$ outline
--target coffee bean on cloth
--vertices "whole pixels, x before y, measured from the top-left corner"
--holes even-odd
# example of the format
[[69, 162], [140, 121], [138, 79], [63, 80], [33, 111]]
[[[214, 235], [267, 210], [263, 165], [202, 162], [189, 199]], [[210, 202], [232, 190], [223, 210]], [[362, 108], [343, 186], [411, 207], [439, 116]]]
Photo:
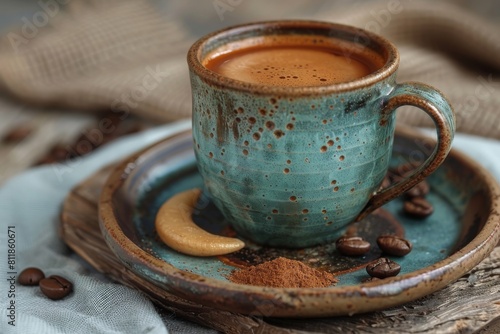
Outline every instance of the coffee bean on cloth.
[[53, 275], [46, 278], [42, 279], [39, 284], [41, 290], [44, 295], [53, 300], [58, 300], [63, 298], [70, 294], [73, 289], [73, 284], [69, 281], [63, 277], [57, 275]]
[[27, 286], [34, 286], [38, 285], [41, 280], [45, 278], [45, 275], [41, 269], [34, 267], [30, 267], [25, 269], [19, 274], [18, 279], [19, 284]]

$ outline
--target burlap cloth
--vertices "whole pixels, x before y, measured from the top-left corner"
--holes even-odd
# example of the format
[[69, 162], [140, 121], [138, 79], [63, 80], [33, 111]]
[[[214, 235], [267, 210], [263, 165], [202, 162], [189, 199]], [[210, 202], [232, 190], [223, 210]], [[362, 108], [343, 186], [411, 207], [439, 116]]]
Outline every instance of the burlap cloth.
[[[409, 0], [359, 1], [259, 1], [251, 0], [169, 1], [54, 1], [51, 6], [40, 7], [40, 11], [23, 21], [21, 26], [5, 34], [0, 43], [0, 89], [7, 91], [14, 97], [36, 105], [98, 111], [110, 109], [124, 116], [133, 113], [161, 122], [169, 121], [190, 116], [191, 102], [188, 73], [185, 58], [188, 47], [199, 37], [215, 29], [240, 22], [276, 18], [304, 18], [334, 21], [357, 26], [379, 33], [394, 42], [401, 52], [400, 82], [408, 80], [425, 82], [438, 88], [446, 94], [455, 107], [458, 131], [500, 139], [500, 25], [493, 20], [486, 20], [472, 14], [451, 2], [434, 2]], [[415, 126], [432, 126], [431, 120], [423, 113], [412, 110], [398, 113], [398, 121]]]

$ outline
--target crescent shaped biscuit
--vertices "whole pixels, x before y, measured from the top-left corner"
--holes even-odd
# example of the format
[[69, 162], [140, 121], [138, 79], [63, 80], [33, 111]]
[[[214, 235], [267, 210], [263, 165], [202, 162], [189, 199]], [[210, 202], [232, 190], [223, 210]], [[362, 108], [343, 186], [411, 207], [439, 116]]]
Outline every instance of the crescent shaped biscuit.
[[155, 225], [158, 234], [161, 240], [167, 245], [178, 252], [194, 256], [214, 256], [228, 254], [242, 249], [246, 244], [240, 239], [215, 235], [204, 230], [194, 223], [191, 217], [198, 199], [201, 193], [201, 189], [195, 188], [179, 193], [173, 196], [162, 205], [156, 216]]

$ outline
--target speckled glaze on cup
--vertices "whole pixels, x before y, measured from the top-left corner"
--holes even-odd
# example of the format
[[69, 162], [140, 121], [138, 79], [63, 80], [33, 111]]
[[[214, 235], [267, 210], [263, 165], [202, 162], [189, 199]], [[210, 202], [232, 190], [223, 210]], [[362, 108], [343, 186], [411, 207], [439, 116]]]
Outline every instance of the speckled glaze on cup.
[[[396, 83], [395, 79], [400, 57], [395, 47], [385, 39], [363, 30], [333, 23], [306, 21], [275, 21], [255, 23], [228, 28], [203, 37], [192, 46], [188, 54], [193, 100], [193, 132], [195, 153], [199, 170], [209, 195], [240, 236], [261, 244], [286, 247], [305, 247], [331, 241], [340, 236], [348, 224], [364, 217], [378, 207], [409, 189], [435, 170], [443, 161], [450, 149], [455, 127], [452, 108], [440, 92], [422, 83]], [[362, 48], [369, 48], [384, 57], [385, 65], [369, 75], [354, 81], [319, 87], [281, 87], [254, 84], [228, 78], [207, 69], [202, 64], [205, 57], [216, 49], [247, 38], [282, 34], [303, 34], [313, 36], [316, 44], [331, 43], [332, 40], [354, 42], [342, 50], [345, 56]], [[384, 191], [377, 191], [386, 173], [391, 155], [395, 126], [395, 109], [403, 105], [413, 105], [425, 111], [435, 122], [439, 141], [433, 153], [410, 177]]]

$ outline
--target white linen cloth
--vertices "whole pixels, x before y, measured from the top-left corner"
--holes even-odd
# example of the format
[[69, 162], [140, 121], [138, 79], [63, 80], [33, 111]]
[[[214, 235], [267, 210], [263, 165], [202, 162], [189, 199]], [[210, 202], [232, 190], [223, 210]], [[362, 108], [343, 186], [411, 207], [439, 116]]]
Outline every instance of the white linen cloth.
[[[45, 166], [27, 171], [5, 183], [0, 189], [0, 287], [0, 333], [49, 334], [131, 333], [166, 334], [170, 329], [177, 334], [181, 328], [185, 333], [216, 332], [174, 318], [165, 314], [161, 316], [150, 301], [138, 291], [110, 281], [93, 269], [69, 249], [57, 235], [61, 206], [70, 189], [104, 166], [164, 137], [173, 132], [190, 127], [190, 122], [183, 121], [125, 138], [81, 160], [72, 171], [61, 175], [53, 166]], [[17, 278], [23, 269], [31, 266], [38, 267], [44, 271], [46, 276], [57, 274], [67, 278], [74, 284], [74, 292], [63, 300], [54, 301], [45, 297], [37, 286], [21, 286], [16, 282], [13, 290], [8, 279], [12, 276]], [[14, 226], [9, 229], [15, 231], [15, 262], [13, 270], [8, 266], [8, 226]], [[11, 320], [9, 307], [11, 301], [15, 301], [15, 326], [8, 324]], [[10, 289], [16, 296], [8, 296]], [[18, 274], [7, 274], [13, 271]]]

